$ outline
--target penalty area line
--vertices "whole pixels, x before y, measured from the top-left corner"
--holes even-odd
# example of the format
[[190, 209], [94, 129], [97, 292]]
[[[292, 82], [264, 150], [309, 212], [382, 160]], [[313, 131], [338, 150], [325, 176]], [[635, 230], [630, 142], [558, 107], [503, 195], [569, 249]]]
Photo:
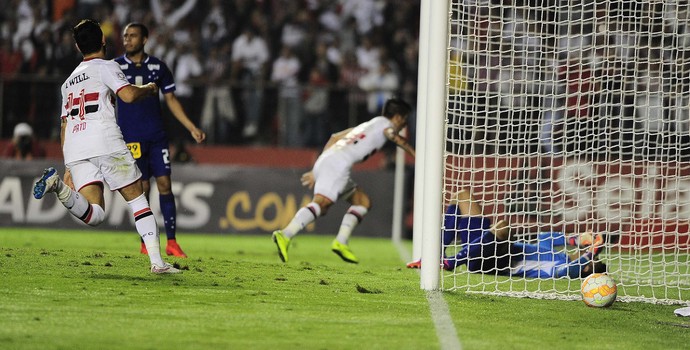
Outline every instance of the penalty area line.
[[[447, 304], [443, 297], [442, 291], [427, 291], [426, 296], [435, 328], [440, 347], [443, 350], [462, 349], [460, 341]], [[411, 254], [406, 250], [401, 242], [394, 242], [395, 245], [403, 262], [411, 261]]]

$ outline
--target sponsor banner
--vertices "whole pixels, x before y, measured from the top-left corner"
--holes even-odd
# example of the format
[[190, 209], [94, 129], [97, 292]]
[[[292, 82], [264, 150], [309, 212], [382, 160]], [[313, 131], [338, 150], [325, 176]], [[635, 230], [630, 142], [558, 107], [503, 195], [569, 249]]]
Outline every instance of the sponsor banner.
[[689, 247], [688, 224], [690, 220], [690, 164], [678, 162], [644, 161], [588, 161], [556, 157], [514, 157], [508, 158], [473, 156], [449, 156], [446, 163], [445, 200], [449, 202], [452, 194], [462, 188], [471, 188], [484, 208], [484, 213], [496, 219], [507, 219], [520, 235], [529, 235], [542, 231], [583, 232], [588, 229], [618, 235], [622, 246], [666, 248]]
[[[265, 234], [286, 226], [299, 208], [311, 200], [312, 192], [300, 185], [300, 176], [306, 170], [292, 169], [254, 168], [212, 165], [185, 164], [174, 164], [173, 169], [172, 188], [176, 198], [178, 233], [250, 233]], [[65, 166], [52, 161], [26, 161], [0, 160], [0, 226], [23, 226], [61, 228], [91, 228], [71, 216], [53, 194], [41, 200], [33, 199], [32, 186], [46, 166], [55, 166], [63, 175]], [[369, 195], [373, 203], [372, 209], [356, 229], [353, 235], [389, 237], [391, 233], [393, 193], [393, 173], [389, 171], [367, 171], [354, 172], [353, 178]], [[135, 230], [133, 218], [128, 205], [117, 192], [110, 192], [106, 186], [105, 197], [107, 218], [99, 229]], [[339, 201], [327, 214], [306, 228], [304, 232], [335, 235], [350, 203]], [[150, 201], [158, 222], [162, 226], [157, 189], [152, 181]]]

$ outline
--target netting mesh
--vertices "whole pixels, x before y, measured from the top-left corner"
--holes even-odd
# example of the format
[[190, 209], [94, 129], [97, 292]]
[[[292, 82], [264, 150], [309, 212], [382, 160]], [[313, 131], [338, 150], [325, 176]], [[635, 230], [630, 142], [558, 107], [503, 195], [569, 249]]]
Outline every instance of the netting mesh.
[[[636, 1], [451, 1], [448, 43], [448, 80], [444, 190], [445, 206], [451, 205], [458, 192], [468, 189], [491, 222], [506, 220], [510, 227], [510, 242], [539, 243], [539, 232], [563, 232], [567, 238], [577, 238], [587, 231], [605, 234], [605, 249], [598, 256], [619, 283], [619, 300], [676, 303], [690, 300], [690, 238], [688, 231], [690, 204], [690, 5], [675, 1], [642, 2]], [[443, 271], [442, 288], [513, 295], [579, 299], [580, 277], [532, 278], [508, 272], [517, 271], [520, 258], [511, 257], [509, 265], [503, 272], [469, 273], [467, 264], [460, 264], [453, 272]], [[558, 242], [542, 243], [542, 248], [550, 244], [553, 251], [586, 254], [587, 246], [563, 246]], [[459, 239], [445, 248], [445, 256], [452, 256], [468, 244]], [[458, 233], [462, 230], [445, 222], [444, 230]], [[539, 260], [537, 264], [546, 265], [551, 261]]]

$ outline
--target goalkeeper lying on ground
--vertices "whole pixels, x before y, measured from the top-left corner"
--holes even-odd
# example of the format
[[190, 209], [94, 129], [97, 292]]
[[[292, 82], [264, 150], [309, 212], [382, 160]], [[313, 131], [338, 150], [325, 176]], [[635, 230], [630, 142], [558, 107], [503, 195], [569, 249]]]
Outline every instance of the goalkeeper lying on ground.
[[[594, 260], [603, 248], [603, 235], [587, 233], [567, 239], [562, 232], [546, 232], [540, 233], [536, 244], [509, 240], [510, 231], [506, 221], [502, 220], [491, 226], [491, 220], [483, 215], [482, 209], [466, 189], [456, 193], [455, 201], [447, 208], [444, 221], [443, 244], [444, 250], [443, 269], [453, 271], [457, 266], [466, 265], [469, 272], [480, 273], [494, 273], [506, 275], [535, 278], [556, 278], [560, 277], [581, 278], [589, 275], [594, 272], [606, 272], [606, 266], [603, 262]], [[455, 240], [461, 242], [461, 249], [455, 256], [445, 257], [445, 249]], [[583, 248], [569, 254], [563, 249], [555, 248], [571, 245]], [[419, 268], [422, 262], [418, 260], [407, 264], [408, 268]]]

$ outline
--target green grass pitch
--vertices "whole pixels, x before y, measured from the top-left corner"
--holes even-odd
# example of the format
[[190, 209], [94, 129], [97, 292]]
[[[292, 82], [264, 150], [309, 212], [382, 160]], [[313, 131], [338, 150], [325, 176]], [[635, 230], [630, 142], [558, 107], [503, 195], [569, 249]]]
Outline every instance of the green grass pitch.
[[[148, 272], [148, 258], [138, 253], [138, 236], [133, 232], [112, 232], [97, 230], [70, 231], [21, 228], [0, 228], [0, 349], [410, 349], [438, 349], [440, 345], [425, 293], [419, 287], [419, 273], [406, 269], [391, 240], [354, 237], [350, 244], [362, 261], [357, 265], [343, 263], [330, 249], [331, 236], [304, 234], [294, 239], [288, 264], [281, 263], [269, 236], [209, 235], [179, 233], [178, 238], [190, 259], [168, 259], [185, 269], [181, 275], [156, 276]], [[443, 295], [462, 346], [466, 349], [685, 349], [690, 342], [690, 319], [673, 316], [676, 306], [618, 302], [608, 309], [592, 309], [577, 301], [535, 300], [448, 292]]]

